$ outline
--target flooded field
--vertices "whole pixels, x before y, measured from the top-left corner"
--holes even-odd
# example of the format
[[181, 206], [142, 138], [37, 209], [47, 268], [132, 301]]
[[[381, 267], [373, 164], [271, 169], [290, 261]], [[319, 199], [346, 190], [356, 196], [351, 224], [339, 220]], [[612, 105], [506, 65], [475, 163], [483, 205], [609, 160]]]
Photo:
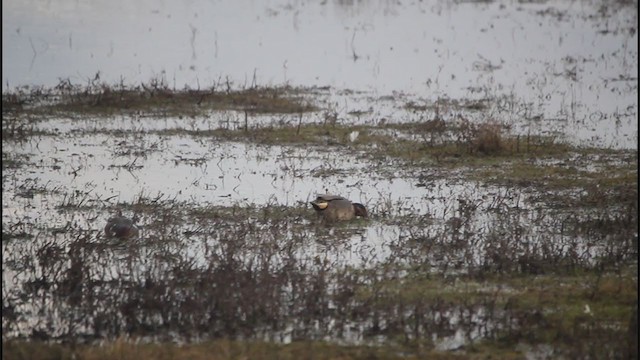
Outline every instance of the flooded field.
[[[637, 354], [638, 214], [637, 143], [637, 3], [586, 1], [516, 2], [256, 1], [151, 5], [143, 1], [127, 7], [129, 14], [117, 28], [110, 28], [119, 3], [44, 3], [36, 1], [3, 3], [3, 54], [3, 68], [2, 153], [3, 343], [13, 358], [36, 358], [49, 351], [82, 358], [130, 356], [158, 358], [153, 346], [179, 347], [196, 358], [208, 358], [213, 347], [222, 359], [295, 357], [313, 350], [318, 358], [462, 358], [496, 356], [503, 358], [621, 358]], [[324, 221], [308, 203], [323, 193], [339, 194], [366, 207], [369, 217], [339, 222]], [[139, 234], [127, 239], [108, 237], [104, 225], [117, 213], [133, 220]]]

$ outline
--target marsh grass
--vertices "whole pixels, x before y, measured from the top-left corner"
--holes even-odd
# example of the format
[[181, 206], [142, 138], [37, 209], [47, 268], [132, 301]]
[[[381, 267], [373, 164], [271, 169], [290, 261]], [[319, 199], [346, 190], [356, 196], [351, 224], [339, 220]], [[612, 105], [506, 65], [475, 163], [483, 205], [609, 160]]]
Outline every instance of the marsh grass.
[[[213, 110], [239, 110], [251, 113], [303, 113], [317, 109], [302, 96], [304, 90], [287, 86], [279, 87], [253, 87], [237, 90], [229, 88], [223, 89], [216, 84], [205, 90], [184, 89], [180, 90], [170, 89], [163, 80], [154, 79], [138, 86], [129, 86], [121, 84], [112, 85], [93, 80], [86, 85], [77, 85], [62, 79], [59, 85], [51, 89], [37, 88], [21, 88], [3, 93], [3, 123], [6, 114], [27, 114], [43, 116], [84, 114], [106, 116], [121, 114], [151, 114], [163, 116], [190, 117], [204, 115]], [[13, 126], [14, 131], [20, 131], [19, 127]]]
[[[319, 123], [287, 123], [196, 131], [178, 128], [137, 134], [136, 145], [117, 145], [112, 155], [128, 159], [122, 168], [137, 170], [147, 153], [166, 150], [161, 142], [143, 142], [144, 134], [181, 135], [273, 145], [312, 147], [364, 159], [383, 169], [409, 169], [421, 186], [428, 186], [433, 179], [456, 177], [500, 187], [501, 191], [482, 201], [463, 195], [442, 219], [426, 214], [396, 214], [408, 204], [376, 193], [369, 219], [337, 224], [321, 224], [306, 203], [257, 205], [243, 202], [228, 206], [182, 202], [163, 194], [141, 194], [130, 203], [117, 203], [94, 196], [91, 189], [52, 188], [31, 178], [15, 186], [17, 199], [55, 198], [56, 224], [45, 224], [27, 216], [3, 223], [3, 279], [3, 304], [4, 358], [211, 358], [212, 353], [221, 358], [446, 358], [525, 357], [518, 345], [551, 345], [555, 355], [570, 358], [618, 358], [628, 354], [630, 338], [638, 338], [629, 327], [637, 301], [637, 151], [574, 148], [554, 137], [515, 135], [489, 117], [474, 124], [464, 119], [444, 122], [439, 114], [454, 102], [439, 101], [436, 108], [412, 103], [414, 111], [433, 111], [438, 115], [419, 122], [349, 125], [328, 109]], [[62, 83], [53, 93], [40, 89], [3, 95], [3, 135], [20, 142], [38, 133], [26, 119], [48, 113], [109, 115], [113, 112], [145, 112], [189, 116], [213, 109], [233, 109], [238, 111], [298, 113], [313, 110], [294, 88], [232, 90], [223, 86], [203, 91], [173, 91], [160, 81], [135, 88], [111, 87], [93, 83], [84, 88]], [[141, 237], [127, 241], [108, 241], [102, 232], [106, 218], [119, 211], [140, 219]], [[372, 248], [357, 249], [358, 240], [370, 225], [395, 226], [398, 234], [380, 246], [389, 254], [379, 255]], [[20, 171], [31, 166], [28, 157], [5, 152], [3, 146], [3, 170]], [[457, 351], [437, 351], [437, 341], [460, 333], [465, 336]], [[318, 168], [311, 176], [344, 175], [339, 168]], [[480, 113], [491, 103], [485, 101], [463, 105]], [[529, 194], [527, 207], [514, 200], [514, 192]], [[27, 319], [32, 325], [28, 334], [21, 333]], [[357, 258], [352, 262], [342, 260], [345, 253]], [[31, 343], [15, 339], [25, 335]]]
[[[241, 355], [256, 346], [274, 357], [294, 356], [306, 340], [313, 350], [325, 346], [329, 356], [417, 356], [453, 356], [436, 350], [432, 338], [450, 337], [460, 328], [466, 333], [465, 356], [498, 352], [518, 358], [513, 344], [550, 344], [567, 356], [618, 356], [629, 338], [627, 323], [637, 298], [637, 251], [628, 242], [634, 233], [622, 229], [637, 220], [637, 214], [625, 223], [611, 222], [615, 209], [603, 220], [585, 219], [572, 225], [556, 214], [544, 233], [528, 229], [497, 199], [488, 211], [495, 215], [481, 228], [473, 219], [486, 211], [473, 205], [472, 199], [459, 202], [458, 218], [441, 226], [431, 220], [429, 227], [422, 218], [393, 219], [405, 234], [388, 245], [391, 252], [387, 258], [368, 258], [364, 252], [362, 265], [355, 267], [332, 258], [352, 245], [346, 240], [359, 233], [360, 222], [331, 226], [316, 224], [309, 206], [206, 206], [198, 208], [165, 197], [141, 195], [132, 204], [120, 203], [104, 209], [108, 214], [117, 210], [141, 215], [141, 239], [109, 244], [100, 233], [70, 221], [63, 228], [15, 226], [15, 233], [36, 233], [35, 240], [18, 243], [13, 256], [5, 257], [5, 264], [22, 279], [24, 286], [9, 290], [4, 298], [8, 316], [3, 319], [3, 332], [15, 331], [27, 306], [36, 306], [29, 311], [60, 314], [54, 323], [40, 322], [31, 337], [54, 342], [108, 340], [105, 346], [73, 345], [41, 345], [55, 354], [68, 354], [70, 350], [89, 358], [114, 356], [115, 346], [119, 354], [155, 357], [161, 350], [176, 357], [199, 354], [200, 339], [230, 339]], [[17, 357], [45, 356], [13, 340], [5, 342]], [[141, 344], [117, 340], [120, 336], [158, 340], [164, 344]], [[385, 347], [341, 346], [338, 342], [364, 344], [384, 338]], [[177, 337], [191, 345], [172, 346], [169, 339]], [[75, 194], [72, 203], [82, 207], [84, 196]], [[604, 245], [605, 251], [595, 256], [591, 251]], [[570, 339], [589, 339], [581, 347]], [[325, 250], [318, 252], [308, 250], [319, 246]], [[586, 251], [570, 247], [579, 243]], [[294, 343], [282, 346], [283, 338]], [[592, 243], [580, 242], [583, 235]], [[320, 342], [330, 337], [330, 345]], [[19, 256], [32, 252], [34, 257]], [[574, 220], [571, 212], [565, 219]]]
[[464, 355], [450, 354], [424, 350], [420, 351], [399, 347], [353, 346], [338, 345], [325, 342], [294, 342], [286, 345], [260, 341], [250, 342], [232, 341], [223, 339], [195, 344], [180, 345], [168, 343], [158, 344], [142, 343], [133, 339], [129, 340], [123, 338], [98, 346], [54, 344], [39, 342], [3, 341], [3, 352], [7, 360], [25, 360], [29, 359], [40, 360], [57, 360], [76, 359], [80, 360], [137, 359], [143, 360], [152, 359], [164, 360], [181, 359], [206, 360], [255, 359], [269, 360], [274, 359], [288, 360], [305, 359], [317, 360], [342, 359], [417, 359], [426, 357], [433, 359], [465, 359]]
[[[209, 136], [236, 141], [249, 141], [267, 145], [313, 146], [317, 149], [331, 151], [336, 147], [360, 157], [382, 162], [391, 158], [400, 160], [403, 167], [417, 168], [434, 167], [463, 170], [468, 178], [498, 184], [516, 183], [526, 186], [555, 189], [574, 187], [591, 187], [595, 184], [607, 189], [624, 184], [637, 183], [637, 169], [634, 164], [612, 166], [600, 171], [587, 170], [585, 166], [599, 163], [598, 156], [594, 156], [595, 149], [573, 147], [552, 137], [511, 135], [496, 123], [488, 122], [462, 129], [456, 126], [446, 131], [454, 133], [467, 131], [467, 135], [434, 144], [430, 141], [425, 142], [424, 138], [412, 139], [378, 131], [381, 126], [308, 124], [300, 126], [280, 126], [251, 128], [247, 131], [239, 130], [218, 129], [205, 132], [194, 132], [192, 136]], [[406, 123], [383, 125], [382, 129], [400, 130], [406, 132], [419, 133], [421, 124]], [[637, 160], [637, 153], [625, 151], [610, 151], [610, 157], [624, 159], [629, 156]], [[563, 162], [557, 165], [540, 163], [544, 158]], [[355, 132], [360, 134], [355, 141], [350, 141], [349, 135]], [[610, 166], [610, 158], [601, 159], [604, 166]]]
[[47, 132], [36, 129], [34, 117], [5, 114], [4, 110], [3, 108], [2, 123], [2, 140], [15, 141], [24, 141], [36, 136], [49, 134]]
[[2, 156], [2, 170], [8, 169], [6, 170], [13, 169], [17, 169], [29, 163], [29, 156], [20, 154], [15, 154], [3, 151]]

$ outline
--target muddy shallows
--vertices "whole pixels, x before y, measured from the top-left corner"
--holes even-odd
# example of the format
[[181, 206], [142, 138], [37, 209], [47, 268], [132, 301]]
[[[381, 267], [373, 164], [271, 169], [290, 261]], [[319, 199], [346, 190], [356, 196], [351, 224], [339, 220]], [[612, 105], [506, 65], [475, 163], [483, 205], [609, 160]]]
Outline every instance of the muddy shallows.
[[[37, 356], [39, 351], [92, 356], [152, 354], [177, 352], [176, 342], [193, 355], [214, 348], [222, 359], [265, 352], [286, 357], [310, 351], [348, 358], [366, 357], [483, 356], [497, 353], [504, 357], [617, 358], [637, 354], [637, 151], [577, 147], [542, 134], [522, 134], [494, 121], [479, 108], [447, 104], [461, 114], [459, 118], [359, 123], [332, 117], [331, 113], [312, 104], [307, 92], [302, 109], [258, 112], [231, 101], [192, 116], [158, 116], [156, 104], [130, 103], [137, 111], [116, 115], [102, 111], [85, 116], [50, 99], [38, 99], [43, 107], [30, 108], [3, 94], [3, 215], [2, 238], [3, 344], [17, 356]], [[340, 194], [367, 207], [370, 218], [339, 223], [320, 222], [308, 202], [324, 192]], [[104, 236], [107, 219], [119, 213], [135, 221], [139, 234], [127, 239]], [[112, 100], [106, 97], [89, 99], [101, 106]], [[264, 99], [279, 99], [275, 89], [266, 92]], [[103, 342], [108, 344], [92, 351], [90, 346]]]

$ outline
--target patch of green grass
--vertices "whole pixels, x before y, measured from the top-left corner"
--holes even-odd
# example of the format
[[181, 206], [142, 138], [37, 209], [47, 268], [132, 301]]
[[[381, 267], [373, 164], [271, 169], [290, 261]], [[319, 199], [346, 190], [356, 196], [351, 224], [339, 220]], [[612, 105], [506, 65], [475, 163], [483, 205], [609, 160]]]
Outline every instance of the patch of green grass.
[[463, 355], [393, 346], [351, 346], [320, 342], [295, 342], [288, 344], [280, 344], [264, 342], [218, 340], [208, 341], [196, 344], [177, 345], [172, 343], [146, 344], [120, 339], [100, 345], [85, 345], [57, 344], [34, 341], [21, 341], [17, 340], [3, 341], [3, 359], [10, 360], [64, 360], [69, 359], [90, 360], [123, 359], [155, 360], [188, 359], [224, 360], [229, 359], [277, 359], [281, 360], [312, 359], [322, 360], [329, 359], [417, 359], [421, 358], [444, 359], [466, 359]]
[[[494, 310], [498, 314], [507, 311], [510, 319], [507, 323], [514, 322], [519, 330], [506, 330], [494, 340], [486, 339], [479, 345], [470, 344], [464, 348], [469, 352], [482, 354], [499, 349], [512, 349], [520, 342], [549, 345], [559, 349], [568, 349], [575, 346], [572, 339], [577, 339], [594, 344], [601, 344], [603, 339], [607, 339], [608, 349], [603, 349], [602, 354], [624, 347], [629, 336], [628, 330], [631, 317], [638, 300], [637, 262], [615, 272], [583, 271], [578, 273], [530, 276], [496, 275], [482, 280], [466, 276], [458, 276], [451, 279], [436, 275], [409, 272], [408, 276], [400, 279], [386, 280], [361, 286], [356, 291], [356, 298], [360, 301], [371, 304], [371, 312], [395, 312], [397, 308], [408, 310], [436, 304], [444, 308], [459, 306], [465, 309], [486, 308], [488, 318], [483, 321], [499, 326], [504, 319], [499, 315], [495, 318], [490, 317]], [[596, 346], [585, 351], [600, 351]]]
[[[246, 130], [242, 129], [238, 130], [216, 129], [211, 135], [217, 136], [227, 140], [248, 140], [262, 144], [269, 145], [307, 145], [330, 146], [341, 146], [349, 144], [349, 134], [354, 131], [363, 131], [369, 127], [365, 126], [348, 126], [316, 124], [306, 124], [299, 126], [272, 126], [256, 128]], [[364, 143], [362, 139], [354, 144]]]
[[[637, 168], [634, 169], [627, 165], [613, 166], [607, 166], [598, 171], [590, 171], [578, 168], [584, 165], [579, 163], [573, 164], [569, 161], [563, 165], [533, 163], [528, 161], [520, 161], [515, 158], [498, 168], [483, 168], [473, 176], [477, 179], [488, 179], [495, 178], [495, 182], [504, 183], [504, 179], [520, 184], [543, 185], [549, 188], [564, 188], [597, 186], [603, 189], [611, 189], [616, 187], [637, 184]], [[591, 163], [598, 163], [594, 159]]]
[[[391, 124], [374, 126], [370, 125], [348, 125], [311, 123], [298, 126], [273, 126], [235, 130], [219, 129], [209, 132], [194, 132], [193, 135], [218, 136], [230, 140], [250, 140], [264, 144], [298, 144], [305, 145], [352, 146], [362, 150], [377, 151], [392, 157], [396, 157], [408, 160], [418, 160], [423, 158], [444, 159], [451, 157], [458, 161], [468, 159], [481, 159], [528, 158], [542, 156], [550, 156], [567, 153], [571, 149], [568, 145], [551, 143], [547, 138], [538, 137], [530, 139], [530, 145], [521, 147], [514, 145], [520, 141], [518, 137], [511, 138], [507, 137], [503, 139], [499, 149], [488, 154], [482, 151], [473, 149], [473, 145], [457, 141], [449, 141], [435, 146], [420, 140], [411, 140], [401, 136], [399, 137], [377, 131], [381, 129], [395, 129], [410, 133], [418, 131], [422, 123]], [[350, 134], [355, 132], [359, 134], [354, 141], [350, 141]]]

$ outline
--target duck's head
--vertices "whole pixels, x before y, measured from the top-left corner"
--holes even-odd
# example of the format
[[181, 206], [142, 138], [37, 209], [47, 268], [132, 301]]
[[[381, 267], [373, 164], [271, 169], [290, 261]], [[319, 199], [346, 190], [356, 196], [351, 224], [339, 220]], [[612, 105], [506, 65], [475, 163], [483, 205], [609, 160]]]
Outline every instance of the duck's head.
[[317, 197], [315, 200], [310, 202], [310, 203], [314, 208], [317, 211], [321, 211], [327, 209], [328, 206], [329, 208], [330, 203], [337, 200], [347, 200], [341, 196], [328, 194], [319, 194], [321, 195], [317, 195]]
[[315, 200], [310, 202], [310, 203], [316, 211], [321, 211], [326, 209], [329, 205], [329, 201], [318, 198], [318, 199]]

